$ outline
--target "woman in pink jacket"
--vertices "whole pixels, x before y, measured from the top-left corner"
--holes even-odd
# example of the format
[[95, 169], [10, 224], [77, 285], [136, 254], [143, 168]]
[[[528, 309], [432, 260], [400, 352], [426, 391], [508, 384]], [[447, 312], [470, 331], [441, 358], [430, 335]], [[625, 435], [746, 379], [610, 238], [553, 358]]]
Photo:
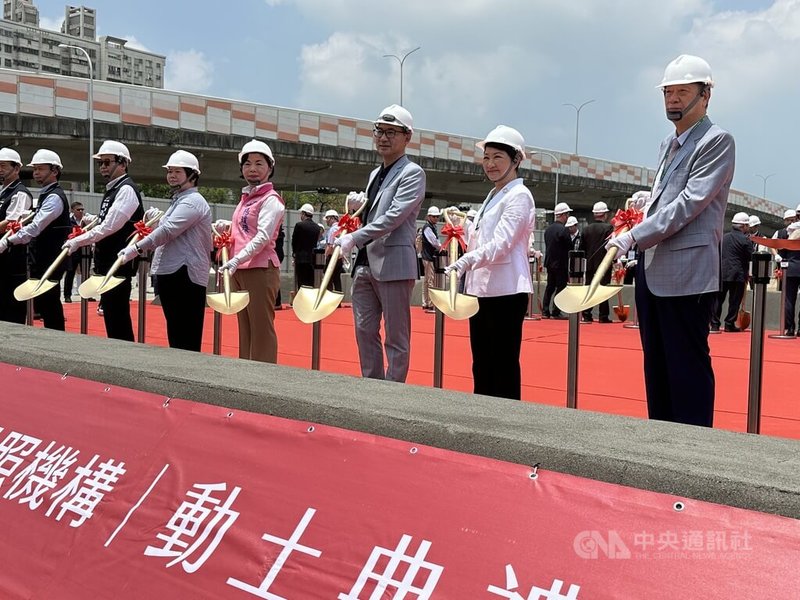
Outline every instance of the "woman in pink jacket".
[[479, 310], [470, 320], [470, 342], [473, 359], [472, 367], [475, 393], [515, 399], [521, 399], [521, 370], [519, 361], [524, 317], [532, 287], [528, 256], [529, 237], [534, 226], [535, 210], [533, 197], [518, 175], [519, 164], [525, 159], [524, 139], [517, 130], [500, 124], [476, 145], [484, 152], [482, 165], [487, 177], [494, 185], [474, 219], [466, 253], [448, 268], [457, 270], [459, 275], [466, 272], [465, 293], [478, 296]]
[[272, 363], [277, 363], [277, 337], [274, 326], [275, 302], [280, 286], [280, 265], [275, 246], [285, 212], [283, 200], [274, 189], [270, 180], [274, 172], [275, 160], [268, 145], [255, 139], [245, 144], [238, 156], [242, 175], [248, 184], [242, 191], [242, 197], [234, 212], [232, 222], [217, 221], [217, 229], [229, 226], [232, 240], [232, 257], [220, 268], [230, 272], [237, 291], [249, 291], [250, 301], [247, 307], [238, 313], [239, 345], [240, 358]]

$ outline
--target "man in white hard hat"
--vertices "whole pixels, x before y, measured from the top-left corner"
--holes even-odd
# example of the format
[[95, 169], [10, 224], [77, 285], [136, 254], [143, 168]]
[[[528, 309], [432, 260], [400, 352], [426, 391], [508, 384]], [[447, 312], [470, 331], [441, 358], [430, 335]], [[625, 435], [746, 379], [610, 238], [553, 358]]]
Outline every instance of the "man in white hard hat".
[[[13, 228], [32, 207], [32, 195], [19, 178], [22, 162], [18, 152], [9, 148], [1, 148], [0, 153], [0, 209], [0, 236], [5, 235], [11, 223]], [[16, 300], [13, 295], [14, 290], [27, 279], [27, 245], [17, 245], [0, 255], [0, 321], [5, 321], [24, 324], [26, 317], [26, 304]]]
[[636, 304], [643, 350], [649, 418], [712, 427], [715, 385], [708, 344], [709, 324], [714, 303], [720, 287], [720, 250], [728, 193], [734, 173], [735, 145], [731, 135], [711, 122], [707, 115], [713, 82], [709, 64], [697, 56], [681, 55], [669, 64], [658, 87], [662, 90], [667, 118], [676, 129], [662, 143], [653, 187], [643, 206], [644, 220], [629, 231], [614, 237], [606, 247], [615, 247], [622, 256], [636, 243], [640, 252], [636, 275]]
[[[33, 263], [30, 270], [32, 278], [39, 279], [60, 254], [62, 246], [70, 231], [69, 208], [66, 195], [59, 182], [63, 167], [60, 157], [54, 151], [41, 149], [35, 152], [28, 166], [33, 167], [33, 178], [41, 189], [33, 220], [5, 241], [0, 241], [0, 253], [6, 250], [6, 245], [30, 244], [29, 250]], [[46, 292], [34, 298], [34, 310], [41, 315], [45, 327], [63, 331], [65, 327], [63, 307], [59, 298], [60, 288], [56, 286]], [[60, 281], [65, 269], [65, 265], [63, 260], [50, 276], [53, 281]]]
[[300, 220], [295, 224], [292, 235], [291, 244], [293, 254], [296, 284], [298, 289], [302, 286], [314, 287], [314, 251], [322, 235], [319, 225], [313, 219], [315, 208], [307, 202], [300, 207]]
[[[334, 243], [339, 231], [339, 214], [335, 209], [330, 209], [323, 215], [328, 229], [324, 233], [325, 251], [326, 257], [326, 269], [329, 264], [333, 251]], [[333, 271], [328, 287], [330, 289], [338, 292], [342, 292], [341, 275], [343, 271], [343, 264], [344, 256], [340, 254]]]
[[581, 234], [579, 230], [577, 218], [573, 216], [569, 216], [565, 224], [565, 228], [566, 227], [570, 235], [572, 250], [578, 250], [580, 246], [581, 242]]
[[724, 331], [729, 332], [740, 332], [741, 330], [736, 324], [738, 312], [744, 297], [749, 270], [750, 261], [754, 250], [753, 244], [748, 237], [749, 225], [749, 216], [743, 212], [737, 212], [732, 219], [732, 229], [723, 236], [721, 255], [721, 264], [722, 286], [715, 305], [711, 320], [711, 331], [720, 331], [722, 306], [727, 296], [728, 302], [728, 309], [724, 322]]
[[[367, 204], [361, 216], [364, 227], [336, 239], [346, 256], [356, 246], [359, 250], [353, 269], [352, 300], [362, 376], [404, 382], [409, 368], [411, 321], [410, 303], [415, 283], [419, 276], [415, 245], [417, 215], [425, 194], [425, 173], [419, 165], [410, 161], [405, 152], [414, 132], [412, 115], [402, 106], [392, 105], [384, 109], [374, 122], [373, 135], [376, 150], [383, 163], [371, 173], [367, 188]], [[384, 322], [385, 346], [388, 368], [384, 370], [384, 346], [380, 332], [381, 318]]]
[[155, 277], [167, 329], [169, 347], [199, 352], [201, 350], [211, 252], [213, 248], [211, 230], [211, 211], [206, 200], [197, 190], [201, 172], [199, 162], [195, 155], [185, 150], [178, 150], [170, 156], [165, 165], [167, 182], [173, 194], [170, 204], [156, 228], [144, 238], [119, 252], [124, 264], [154, 249], [151, 272]]
[[[761, 223], [760, 218], [756, 215], [750, 215], [748, 225], [748, 237], [762, 237], [759, 230]], [[755, 244], [754, 248], [754, 252], [766, 252], [770, 250], [767, 247], [760, 244]]]
[[441, 212], [439, 208], [435, 206], [431, 206], [427, 211], [426, 220], [421, 231], [421, 242], [422, 240], [421, 257], [424, 271], [423, 288], [423, 310], [430, 312], [434, 312], [434, 307], [431, 301], [429, 291], [434, 281], [434, 262], [435, 258], [441, 251], [442, 245], [438, 238], [437, 225], [441, 216]]
[[[608, 221], [609, 208], [604, 201], [598, 201], [592, 206], [593, 222], [583, 228], [581, 236], [582, 240], [580, 249], [585, 252], [586, 260], [586, 272], [585, 276], [587, 283], [592, 280], [605, 255], [604, 247], [613, 230], [612, 226]], [[606, 300], [598, 305], [598, 321], [605, 324], [611, 323], [609, 302]], [[592, 308], [582, 312], [582, 322], [589, 323], [593, 321]], [[611, 269], [608, 269], [601, 281], [601, 285], [608, 285], [611, 280]]]
[[568, 280], [568, 262], [569, 252], [573, 249], [571, 237], [565, 225], [572, 211], [572, 209], [564, 202], [556, 204], [554, 212], [555, 221], [545, 229], [544, 235], [545, 249], [544, 266], [547, 271], [547, 283], [543, 297], [542, 318], [566, 319], [567, 318], [553, 302], [551, 311], [551, 304], [553, 297], [566, 287]]
[[[144, 211], [141, 196], [137, 186], [128, 173], [128, 167], [132, 160], [128, 148], [120, 142], [108, 139], [100, 147], [94, 156], [101, 175], [107, 183], [98, 214], [99, 224], [81, 235], [66, 242], [63, 247], [71, 254], [80, 248], [94, 244], [94, 272], [99, 275], [105, 275], [116, 260], [120, 251], [127, 246], [129, 239], [135, 232], [135, 223], [144, 220]], [[120, 267], [114, 276], [123, 278], [123, 282], [109, 291], [102, 293], [100, 298], [103, 310], [103, 317], [108, 338], [134, 342], [134, 335], [130, 310], [130, 298], [132, 287], [132, 278], [135, 273], [134, 262]]]
[[[774, 232], [772, 239], [788, 239], [788, 227], [797, 220], [797, 211], [793, 209], [786, 209], [783, 215], [784, 227]], [[770, 249], [770, 251], [773, 255], [775, 261], [779, 266], [782, 261], [782, 257], [776, 249]]]

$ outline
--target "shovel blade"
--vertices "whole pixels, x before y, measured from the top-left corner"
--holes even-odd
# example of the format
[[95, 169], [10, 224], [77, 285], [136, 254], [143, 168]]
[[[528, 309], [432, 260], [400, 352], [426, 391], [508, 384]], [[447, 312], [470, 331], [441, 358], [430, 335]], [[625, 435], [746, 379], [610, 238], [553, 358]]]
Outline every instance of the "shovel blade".
[[229, 303], [224, 292], [207, 294], [207, 303], [215, 311], [225, 315], [230, 315], [238, 313], [246, 307], [249, 303], [249, 292], [230, 292]]
[[344, 296], [343, 292], [337, 292], [328, 290], [324, 290], [320, 298], [320, 289], [303, 286], [297, 291], [292, 304], [292, 307], [299, 320], [308, 324], [314, 323], [325, 318], [334, 312], [343, 300]]
[[59, 283], [48, 280], [29, 279], [15, 288], [14, 293], [15, 299], [19, 301], [26, 301], [41, 295], [55, 287]]
[[608, 286], [600, 285], [589, 295], [589, 286], [581, 285], [568, 286], [556, 295], [554, 300], [557, 307], [562, 311], [569, 314], [581, 312], [589, 309], [611, 298], [620, 290], [619, 286]]
[[432, 302], [442, 313], [455, 320], [464, 320], [469, 318], [478, 312], [479, 306], [477, 297], [465, 294], [458, 293], [452, 298], [450, 290], [444, 290], [430, 289], [429, 292]]
[[96, 275], [87, 279], [80, 285], [78, 290], [81, 297], [86, 299], [96, 297], [103, 293], [110, 291], [122, 283], [125, 279], [118, 277], [110, 277], [106, 282], [106, 276], [100, 275]]

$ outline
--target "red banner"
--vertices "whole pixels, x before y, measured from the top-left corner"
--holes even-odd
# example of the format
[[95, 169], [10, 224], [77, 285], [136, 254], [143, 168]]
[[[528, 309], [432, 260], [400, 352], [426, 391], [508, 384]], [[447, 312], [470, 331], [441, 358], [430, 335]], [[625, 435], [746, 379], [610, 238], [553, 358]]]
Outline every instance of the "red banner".
[[219, 599], [471, 599], [556, 600], [797, 597], [800, 556], [800, 521], [663, 495], [349, 431], [178, 400], [0, 363], [3, 391], [0, 403], [0, 598]]

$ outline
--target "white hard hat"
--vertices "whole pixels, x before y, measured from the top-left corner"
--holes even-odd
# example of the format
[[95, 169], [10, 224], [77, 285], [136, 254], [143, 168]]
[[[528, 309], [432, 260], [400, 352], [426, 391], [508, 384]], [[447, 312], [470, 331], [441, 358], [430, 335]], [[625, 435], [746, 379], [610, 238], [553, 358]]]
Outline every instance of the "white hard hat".
[[783, 215], [783, 218], [786, 219], [792, 218], [796, 218], [797, 214], [797, 211], [793, 209], [786, 209]]
[[0, 148], [0, 161], [12, 162], [22, 166], [21, 156], [14, 150], [9, 148]]
[[201, 173], [198, 160], [192, 153], [182, 150], [178, 150], [171, 155], [165, 165], [163, 165], [164, 168], [177, 167], [189, 168], [195, 171], [198, 175]]
[[332, 217], [336, 218], [337, 220], [339, 217], [339, 215], [337, 211], [333, 209], [329, 209], [325, 214], [325, 218]]
[[45, 149], [40, 149], [35, 152], [28, 166], [33, 166], [43, 164], [47, 164], [54, 165], [60, 168], [63, 168], [59, 155], [52, 151]]
[[755, 215], [750, 215], [748, 225], [751, 227], [755, 227], [761, 224], [760, 218], [759, 217]]
[[117, 141], [108, 140], [102, 143], [96, 154], [93, 155], [93, 158], [97, 159], [101, 158], [101, 155], [113, 155], [122, 157], [126, 159], [129, 164], [132, 160], [128, 148], [123, 144]]
[[596, 203], [593, 206], [592, 212], [596, 214], [598, 214], [605, 213], [609, 211], [607, 204], [601, 201]]
[[275, 160], [271, 150], [267, 144], [254, 138], [243, 146], [242, 149], [238, 155], [238, 160], [241, 165], [243, 157], [250, 153], [259, 153], [265, 156], [268, 160], [271, 166], [275, 166]]
[[467, 217], [473, 217], [477, 216], [477, 211], [474, 209], [470, 209], [467, 213]]
[[310, 215], [314, 215], [315, 214], [315, 210], [313, 206], [308, 203], [304, 203], [300, 208], [300, 212], [302, 212], [306, 213]]
[[413, 119], [410, 113], [404, 107], [394, 104], [385, 108], [380, 115], [375, 121], [375, 125], [380, 124], [386, 124], [400, 126], [406, 128], [409, 132], [413, 132]]
[[749, 214], [742, 212], [738, 212], [733, 216], [732, 223], [735, 224], [749, 224]]
[[574, 216], [569, 216], [565, 224], [566, 227], [576, 226], [578, 225], [578, 221], [577, 220]]
[[441, 212], [439, 208], [435, 206], [431, 206], [427, 211], [427, 216], [441, 216]]
[[565, 213], [572, 212], [572, 210], [568, 205], [567, 203], [559, 203], [555, 206], [554, 213], [557, 216]]
[[509, 146], [521, 153], [523, 159], [526, 158], [524, 137], [516, 129], [503, 125], [499, 125], [489, 132], [483, 141], [476, 143], [476, 145], [479, 149], [484, 150], [486, 144], [492, 142]]
[[655, 87], [663, 88], [667, 86], [694, 83], [702, 83], [712, 87], [714, 86], [710, 65], [703, 59], [696, 56], [684, 54], [679, 56], [667, 65], [661, 83]]

